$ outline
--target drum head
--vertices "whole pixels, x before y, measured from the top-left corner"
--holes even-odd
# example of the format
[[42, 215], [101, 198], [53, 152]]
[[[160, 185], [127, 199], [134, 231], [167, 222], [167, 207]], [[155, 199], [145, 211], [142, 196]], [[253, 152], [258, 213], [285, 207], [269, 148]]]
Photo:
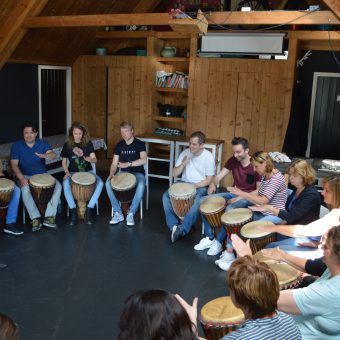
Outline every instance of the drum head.
[[222, 223], [230, 225], [233, 225], [243, 223], [251, 219], [252, 215], [252, 211], [250, 209], [246, 208], [237, 208], [223, 214], [221, 218]]
[[94, 174], [86, 172], [77, 172], [72, 175], [71, 178], [74, 183], [82, 185], [91, 185], [95, 183], [96, 181], [96, 177]]
[[176, 183], [172, 185], [171, 185], [169, 189], [168, 190], [169, 195], [174, 198], [181, 199], [189, 198], [195, 195], [196, 193], [196, 189], [193, 184], [187, 183]]
[[218, 298], [213, 300], [204, 305], [201, 310], [201, 316], [204, 321], [209, 322], [219, 323], [238, 322], [244, 320], [244, 315], [242, 311], [234, 306], [230, 297], [229, 296]]
[[120, 172], [113, 176], [111, 180], [111, 185], [114, 190], [121, 191], [126, 191], [133, 188], [136, 184], [136, 178], [134, 174], [127, 172]]
[[0, 178], [0, 191], [11, 191], [13, 190], [15, 185], [13, 181], [6, 178]]
[[29, 178], [29, 182], [32, 186], [37, 187], [50, 187], [54, 185], [55, 183], [55, 178], [49, 174], [47, 173], [43, 173], [45, 174], [38, 174], [34, 175]]
[[269, 262], [268, 265], [276, 274], [280, 285], [284, 285], [293, 281], [297, 279], [300, 275], [299, 271], [292, 267], [288, 264], [280, 262], [281, 263], [273, 263]]
[[224, 198], [220, 196], [212, 196], [205, 198], [204, 201], [203, 201], [200, 206], [200, 211], [204, 214], [206, 214], [218, 212], [224, 209], [225, 207], [226, 202]]
[[243, 237], [251, 239], [256, 238], [260, 238], [268, 235], [272, 232], [262, 231], [258, 229], [257, 230], [257, 226], [267, 225], [271, 225], [271, 226], [275, 225], [271, 222], [269, 221], [255, 221], [248, 223], [242, 227], [240, 233]]

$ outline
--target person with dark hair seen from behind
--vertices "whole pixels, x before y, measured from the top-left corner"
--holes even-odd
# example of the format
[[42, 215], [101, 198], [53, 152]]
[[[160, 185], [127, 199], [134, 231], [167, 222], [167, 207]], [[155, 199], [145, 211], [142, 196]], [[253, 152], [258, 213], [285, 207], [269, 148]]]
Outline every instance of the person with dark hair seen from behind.
[[[20, 192], [21, 194], [20, 188], [16, 185], [15, 185], [9, 202], [7, 208], [6, 219], [5, 224], [3, 229], [4, 233], [5, 233], [18, 236], [23, 234], [23, 231], [16, 226], [18, 210], [20, 198]], [[4, 171], [3, 170], [2, 162], [0, 160], [0, 178], [5, 178], [7, 177]]]
[[182, 175], [181, 180], [183, 182], [193, 184], [196, 190], [196, 195], [193, 203], [191, 207], [180, 224], [178, 222], [178, 218], [172, 206], [168, 190], [164, 193], [162, 198], [163, 202], [163, 207], [166, 219], [166, 223], [171, 233], [171, 241], [173, 243], [188, 234], [199, 216], [199, 207], [202, 197], [207, 194], [208, 187], [215, 173], [215, 161], [211, 152], [205, 149], [205, 136], [201, 131], [197, 131], [191, 134], [189, 142], [189, 147], [180, 153], [173, 170], [173, 176], [176, 177]]
[[94, 208], [103, 188], [103, 180], [93, 172], [91, 163], [96, 163], [97, 160], [92, 142], [90, 141], [90, 137], [87, 128], [79, 122], [74, 122], [69, 130], [67, 141], [63, 146], [60, 156], [62, 157], [62, 165], [65, 172], [63, 183], [64, 194], [69, 207], [69, 212], [70, 218], [69, 225], [75, 225], [77, 221], [77, 212], [75, 200], [72, 193], [71, 186], [71, 177], [74, 172], [90, 172], [96, 176], [96, 186], [90, 200], [87, 205], [84, 218], [84, 222], [87, 224], [91, 224], [95, 222], [95, 215]]
[[[215, 176], [209, 186], [207, 195], [224, 197], [228, 204], [225, 210], [227, 212], [237, 208], [246, 208], [253, 203], [245, 199], [243, 199], [227, 191], [215, 194], [217, 186], [223, 178], [231, 172], [233, 177], [233, 186], [238, 188], [247, 192], [253, 192], [258, 188], [262, 177], [254, 170], [249, 153], [249, 143], [245, 138], [239, 137], [234, 137], [231, 142], [232, 146], [233, 156], [228, 159], [220, 173]], [[204, 216], [202, 214], [202, 219], [204, 226], [205, 237], [199, 243], [194, 246], [194, 250], [203, 250], [208, 248], [207, 255], [214, 256], [220, 253], [224, 242], [227, 238], [227, 234], [224, 227], [220, 228], [220, 231], [216, 238], [215, 238], [212, 228]], [[217, 265], [223, 270], [227, 270], [232, 262], [235, 258], [230, 240], [228, 240], [226, 249], [215, 263]]]
[[113, 160], [110, 168], [110, 172], [105, 184], [106, 190], [112, 206], [113, 212], [113, 216], [109, 223], [114, 225], [124, 221], [124, 216], [119, 202], [116, 197], [111, 185], [111, 180], [114, 176], [118, 168], [123, 172], [128, 172], [133, 174], [136, 178], [137, 183], [136, 186], [136, 190], [131, 204], [126, 217], [126, 225], [131, 227], [135, 225], [134, 216], [140, 204], [144, 194], [146, 184], [145, 181], [145, 173], [144, 166], [147, 161], [147, 156], [145, 143], [137, 138], [134, 137], [134, 128], [131, 122], [124, 121], [120, 125], [120, 131], [122, 139], [114, 148], [113, 153]]
[[[186, 311], [178, 301], [179, 296], [175, 296], [167, 291], [160, 289], [146, 290], [138, 291], [129, 296], [125, 302], [119, 321], [119, 332], [118, 339], [121, 340], [177, 340], [197, 340], [196, 320], [193, 324]], [[197, 298], [193, 303], [197, 310]]]
[[36, 204], [33, 199], [28, 182], [29, 178], [33, 175], [47, 173], [45, 160], [52, 160], [58, 156], [53, 151], [47, 140], [37, 138], [38, 130], [34, 124], [28, 123], [23, 125], [22, 130], [24, 138], [12, 144], [11, 153], [11, 166], [21, 188], [22, 198], [29, 215], [32, 222], [32, 231], [36, 231], [40, 229], [42, 225], [51, 228], [57, 228], [56, 217], [57, 209], [60, 198], [62, 186], [56, 179], [52, 197], [48, 203], [42, 222], [41, 220], [41, 216]]
[[0, 313], [0, 340], [18, 340], [19, 338], [19, 332], [17, 324], [7, 316], [4, 314]]

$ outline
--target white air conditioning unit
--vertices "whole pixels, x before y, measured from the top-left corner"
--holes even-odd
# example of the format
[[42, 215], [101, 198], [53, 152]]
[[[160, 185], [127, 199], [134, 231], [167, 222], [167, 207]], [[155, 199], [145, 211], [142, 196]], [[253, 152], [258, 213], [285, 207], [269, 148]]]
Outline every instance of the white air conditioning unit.
[[249, 55], [284, 55], [284, 43], [285, 33], [258, 33], [254, 32], [244, 33], [233, 32], [231, 33], [209, 33], [200, 37], [200, 43], [198, 53], [201, 56], [212, 54], [226, 54]]

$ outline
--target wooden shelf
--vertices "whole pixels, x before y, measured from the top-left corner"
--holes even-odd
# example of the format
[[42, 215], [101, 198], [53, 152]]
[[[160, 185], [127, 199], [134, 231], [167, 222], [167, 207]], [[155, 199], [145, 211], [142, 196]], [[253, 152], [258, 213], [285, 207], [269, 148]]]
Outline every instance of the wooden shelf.
[[179, 123], [184, 123], [185, 121], [186, 120], [182, 117], [168, 117], [160, 116], [158, 115], [157, 117], [156, 115], [154, 119], [157, 121], [176, 122]]
[[173, 88], [163, 87], [165, 88], [159, 87], [155, 87], [156, 91], [161, 92], [167, 92], [172, 93], [170, 92], [177, 93], [182, 93], [187, 94], [188, 90], [187, 88]]
[[156, 61], [164, 63], [168, 63], [181, 62], [189, 62], [189, 58], [187, 57], [155, 57]]

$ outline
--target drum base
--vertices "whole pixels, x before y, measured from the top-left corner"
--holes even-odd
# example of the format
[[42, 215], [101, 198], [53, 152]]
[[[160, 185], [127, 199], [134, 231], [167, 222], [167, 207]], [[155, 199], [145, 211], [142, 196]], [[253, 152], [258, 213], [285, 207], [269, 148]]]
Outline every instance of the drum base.
[[121, 207], [124, 217], [126, 218], [127, 215], [129, 211], [130, 205], [131, 207], [131, 202], [121, 202]]
[[77, 210], [78, 218], [80, 219], [84, 219], [85, 213], [87, 206], [87, 202], [79, 202], [78, 200], [77, 205]]
[[3, 229], [6, 223], [7, 207], [1, 207], [0, 210], [0, 233], [4, 232], [3, 231]]

